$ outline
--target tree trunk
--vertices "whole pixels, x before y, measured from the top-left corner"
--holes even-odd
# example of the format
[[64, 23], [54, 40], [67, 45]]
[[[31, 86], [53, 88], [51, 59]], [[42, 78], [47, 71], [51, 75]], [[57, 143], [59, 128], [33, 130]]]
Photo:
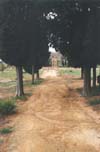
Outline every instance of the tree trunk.
[[94, 66], [93, 69], [93, 88], [96, 88], [96, 66]]
[[34, 84], [34, 66], [32, 66], [32, 84]]
[[82, 66], [81, 71], [81, 79], [85, 78], [84, 77], [84, 68]]
[[91, 87], [91, 68], [89, 67], [85, 67], [84, 70], [84, 82], [83, 95], [85, 96], [89, 96], [90, 95]]
[[23, 86], [23, 77], [22, 66], [16, 66], [16, 77], [17, 75], [16, 81], [17, 85], [16, 83], [16, 96], [23, 96], [24, 95]]
[[39, 80], [40, 78], [39, 73], [39, 69], [36, 74], [36, 79]]

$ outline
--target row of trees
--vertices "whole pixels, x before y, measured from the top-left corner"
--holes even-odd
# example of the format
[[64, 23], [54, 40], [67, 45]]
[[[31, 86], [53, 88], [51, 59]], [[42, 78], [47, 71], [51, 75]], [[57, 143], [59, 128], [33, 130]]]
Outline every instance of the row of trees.
[[90, 94], [91, 88], [91, 68], [93, 68], [93, 87], [97, 86], [96, 85], [96, 67], [100, 62], [100, 41], [99, 43], [100, 37], [100, 9], [100, 5], [99, 1], [82, 1], [78, 0], [80, 1], [67, 1], [61, 2], [60, 0], [55, 6], [55, 10], [53, 7], [53, 14], [56, 14], [54, 18], [51, 21], [50, 29], [52, 34], [50, 38], [51, 38], [51, 41], [56, 49], [60, 49], [62, 53], [68, 57], [69, 63], [72, 66], [77, 67], [81, 67], [84, 72], [84, 85], [83, 94], [86, 96]]
[[16, 66], [17, 78], [16, 96], [20, 96], [24, 94], [23, 87], [23, 78], [22, 67], [24, 66], [25, 69], [28, 69], [25, 67], [31, 67], [32, 70], [33, 64], [36, 72], [41, 68], [41, 66], [46, 64], [47, 61], [49, 56], [48, 49], [48, 43], [47, 41], [45, 27], [43, 23], [44, 22], [43, 15], [42, 13], [41, 15], [41, 10], [39, 9], [34, 1], [22, 0], [10, 0], [5, 2], [4, 1], [1, 5], [1, 9], [0, 10], [2, 15], [0, 16], [2, 21], [2, 23], [0, 27], [1, 31], [1, 46], [2, 46], [0, 50], [0, 58], [8, 64]]
[[91, 85], [91, 78], [90, 74], [91, 68], [93, 68], [94, 78], [94, 87], [96, 83], [96, 65], [100, 63], [99, 61], [100, 57], [99, 49], [100, 45], [99, 40], [100, 32], [99, 28], [100, 20], [100, 9], [98, 0], [90, 0], [92, 1], [84, 0], [40, 0], [36, 1], [32, 0], [3, 0], [0, 4], [0, 46], [2, 46], [0, 50], [0, 57], [8, 64], [16, 66], [17, 76], [17, 95], [19, 96], [23, 94], [23, 88], [22, 67], [24, 66], [26, 71], [30, 72], [30, 67], [34, 65], [34, 69], [37, 70], [42, 66], [46, 64], [49, 56], [48, 49], [48, 44], [56, 48], [56, 50], [60, 50], [62, 54], [68, 58], [70, 65], [77, 67], [81, 67], [84, 72], [84, 95], [88, 95], [90, 91]]

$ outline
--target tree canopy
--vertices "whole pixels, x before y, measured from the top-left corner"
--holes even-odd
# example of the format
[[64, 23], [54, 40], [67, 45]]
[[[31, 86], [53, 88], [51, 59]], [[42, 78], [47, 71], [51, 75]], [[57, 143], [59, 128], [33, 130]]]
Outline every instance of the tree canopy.
[[47, 52], [48, 44], [55, 47], [56, 49], [61, 51], [65, 55], [67, 55], [69, 60], [71, 61], [73, 66], [78, 67], [86, 67], [84, 68], [92, 67], [100, 63], [99, 58], [100, 60], [100, 51], [99, 53], [100, 45], [99, 41], [100, 33], [100, 0], [40, 0], [36, 1], [32, 0], [5, 0], [0, 2], [0, 42], [1, 46], [0, 52], [0, 56], [6, 63], [17, 66], [30, 65], [34, 65], [38, 67], [42, 67], [40, 66], [46, 63], [43, 61], [48, 59], [48, 54]]
[[[2, 27], [2, 45], [1, 58], [6, 62], [9, 64], [14, 65], [22, 65], [27, 64], [28, 59], [30, 54], [31, 54], [31, 51], [35, 52], [37, 50], [38, 52], [37, 46], [38, 48], [38, 44], [40, 41], [40, 27], [37, 15], [36, 9], [33, 2], [27, 1], [21, 1], [17, 0], [17, 2], [13, 1], [10, 1], [6, 3], [3, 7], [3, 17], [6, 18], [5, 22]], [[34, 56], [33, 57], [34, 59]]]

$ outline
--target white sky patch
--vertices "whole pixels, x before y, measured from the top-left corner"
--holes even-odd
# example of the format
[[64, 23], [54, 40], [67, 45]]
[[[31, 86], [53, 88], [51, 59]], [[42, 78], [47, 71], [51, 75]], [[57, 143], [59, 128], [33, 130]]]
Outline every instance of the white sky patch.
[[91, 10], [91, 8], [88, 8], [89, 13]]
[[51, 52], [55, 53], [56, 52], [55, 48], [51, 47], [49, 47], [49, 52]]
[[57, 14], [54, 12], [49, 12], [46, 17], [48, 20], [50, 19], [54, 20], [52, 19], [56, 19], [54, 18], [57, 17]]

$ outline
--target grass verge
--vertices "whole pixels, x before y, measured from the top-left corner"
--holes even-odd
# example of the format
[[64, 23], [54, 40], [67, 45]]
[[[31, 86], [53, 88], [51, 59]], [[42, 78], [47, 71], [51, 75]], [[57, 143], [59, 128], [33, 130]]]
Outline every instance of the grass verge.
[[65, 74], [76, 76], [80, 76], [81, 74], [81, 73], [80, 69], [68, 68], [63, 68], [59, 69], [59, 74], [62, 75], [67, 75]]
[[16, 103], [14, 99], [7, 99], [9, 100], [5, 99], [6, 100], [2, 99], [4, 100], [0, 100], [0, 115], [10, 115], [16, 113], [16, 106], [17, 108]]
[[0, 129], [0, 134], [4, 135], [7, 134], [11, 133], [13, 130], [13, 128], [10, 127], [6, 128]]
[[95, 100], [88, 101], [88, 103], [91, 107], [92, 106], [100, 105], [100, 99], [93, 99]]

